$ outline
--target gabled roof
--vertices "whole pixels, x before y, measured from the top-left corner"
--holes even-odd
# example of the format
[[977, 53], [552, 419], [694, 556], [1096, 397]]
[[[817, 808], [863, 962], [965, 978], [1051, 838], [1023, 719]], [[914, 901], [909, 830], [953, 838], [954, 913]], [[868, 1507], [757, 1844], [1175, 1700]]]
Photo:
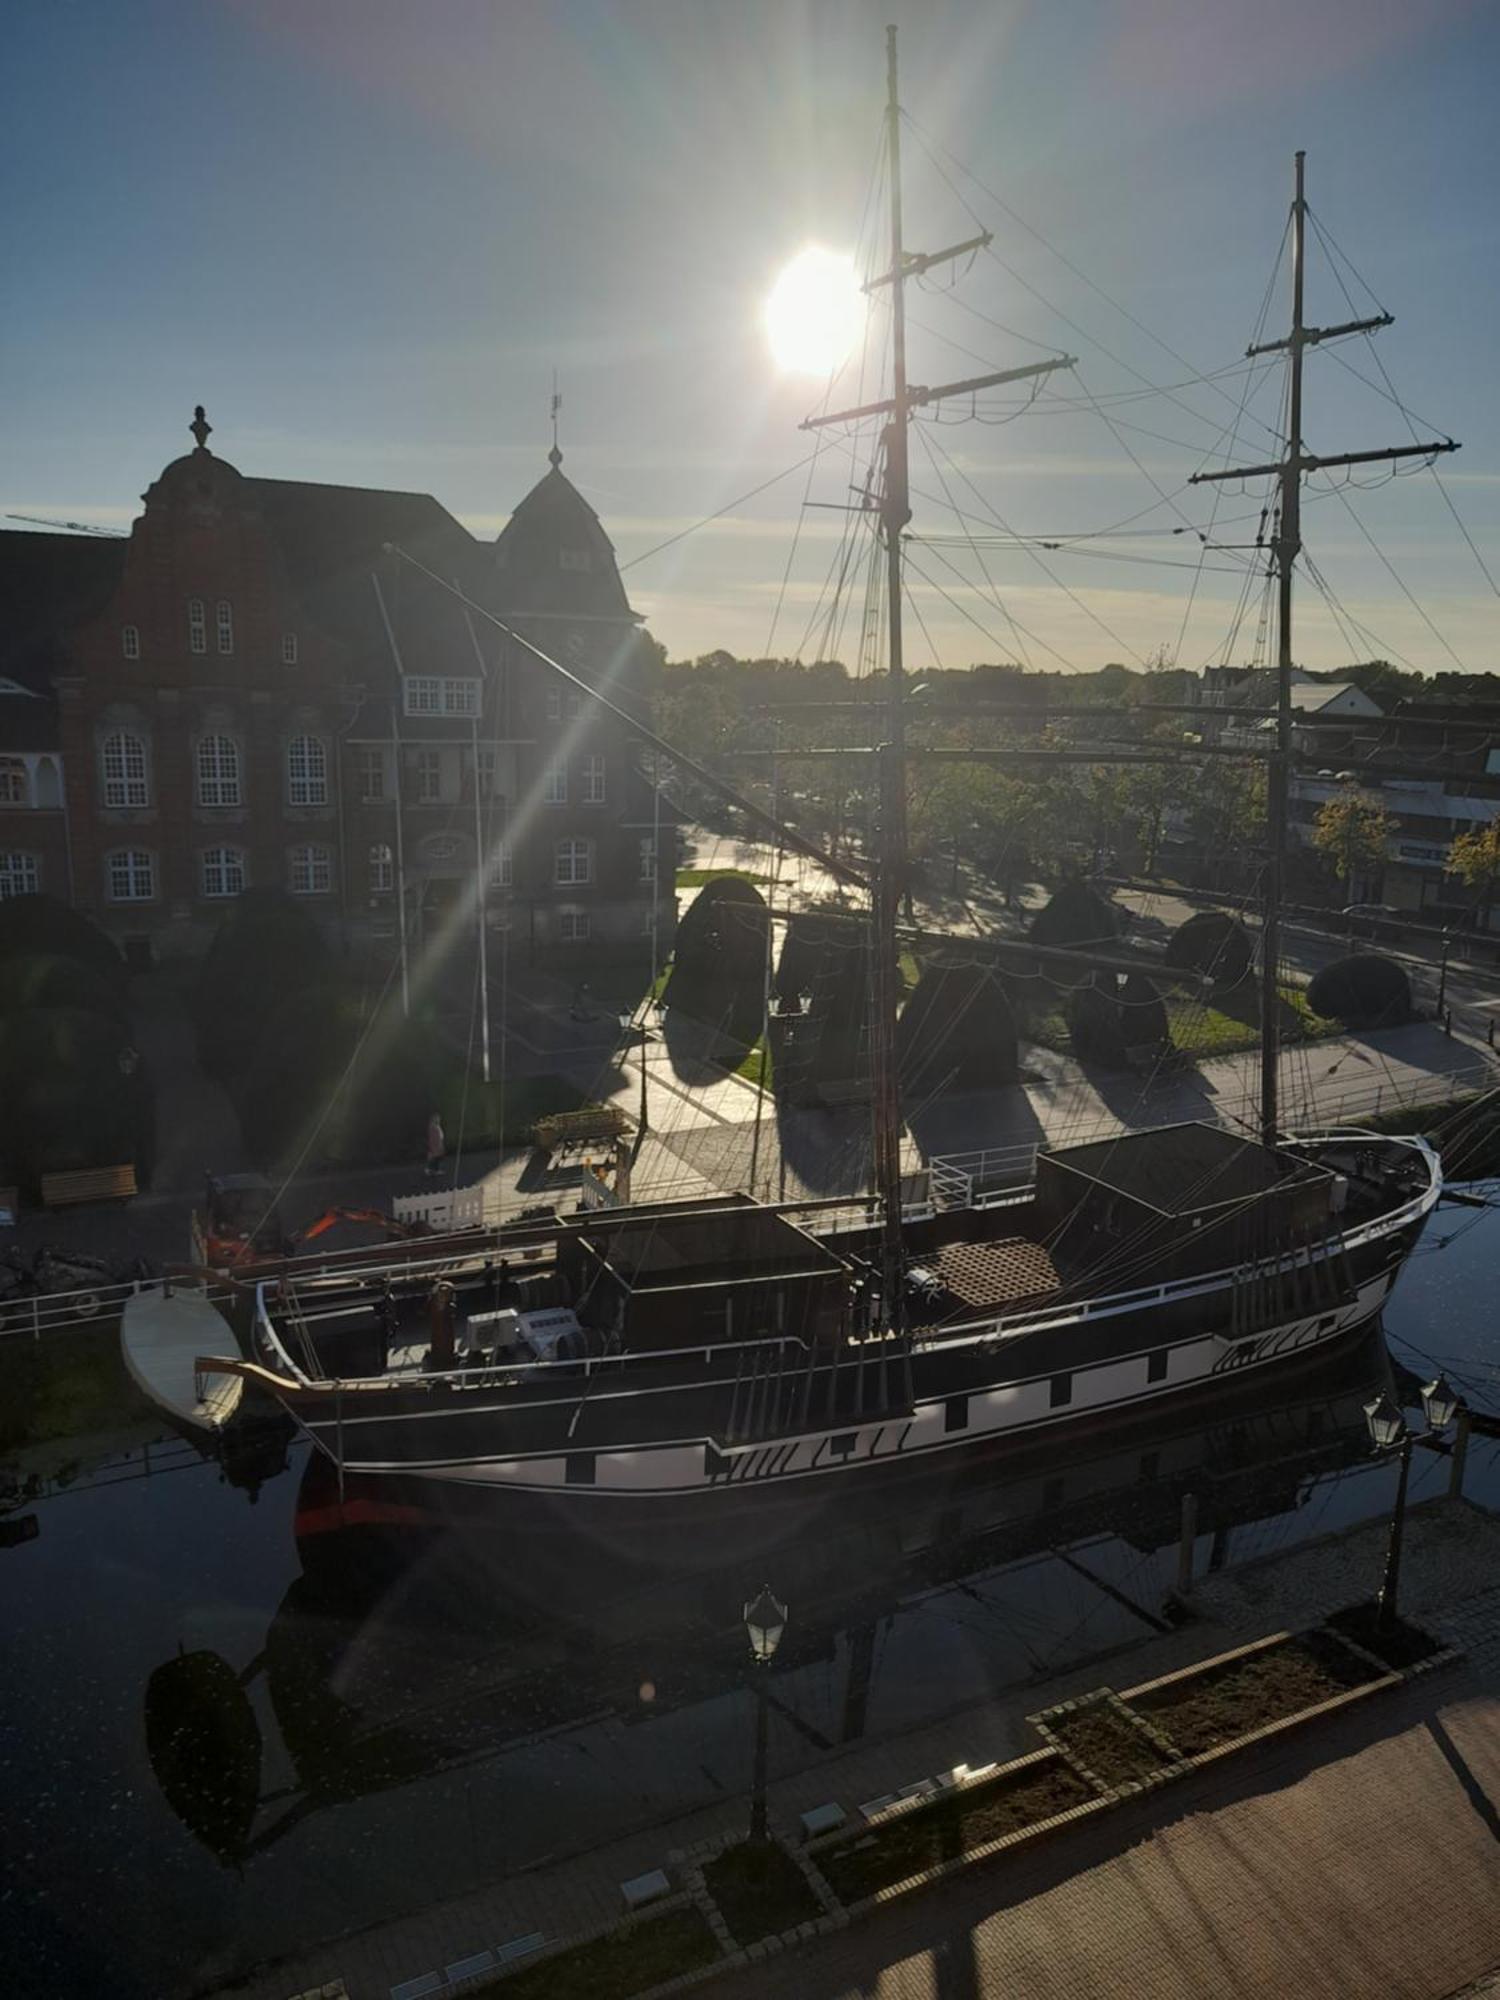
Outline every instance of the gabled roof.
[[[561, 453], [554, 450], [552, 468], [521, 501], [495, 543], [497, 607], [512, 612], [576, 612], [596, 617], [634, 618], [616, 564], [614, 549], [593, 509], [561, 470]], [[586, 558], [587, 566], [564, 567], [564, 551]]]
[[8, 530], [0, 532], [0, 673], [38, 691], [47, 689], [51, 672], [61, 659], [61, 637], [73, 626], [98, 612], [120, 581], [128, 545], [124, 538]]

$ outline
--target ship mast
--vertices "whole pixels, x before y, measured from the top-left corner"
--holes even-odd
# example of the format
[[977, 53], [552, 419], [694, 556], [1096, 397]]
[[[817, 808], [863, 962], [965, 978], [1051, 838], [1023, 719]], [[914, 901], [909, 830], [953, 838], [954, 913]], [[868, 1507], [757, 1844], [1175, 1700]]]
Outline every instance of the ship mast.
[[1189, 483], [1207, 483], [1275, 474], [1279, 485], [1278, 520], [1272, 553], [1278, 584], [1275, 747], [1269, 762], [1267, 793], [1268, 845], [1262, 929], [1260, 1127], [1263, 1144], [1276, 1145], [1280, 1128], [1279, 1087], [1280, 1024], [1279, 1009], [1280, 916], [1284, 893], [1291, 755], [1291, 698], [1294, 567], [1300, 550], [1300, 502], [1302, 478], [1309, 471], [1443, 453], [1460, 448], [1452, 440], [1332, 456], [1310, 455], [1304, 451], [1302, 433], [1303, 357], [1307, 348], [1336, 337], [1379, 331], [1393, 322], [1389, 313], [1324, 328], [1309, 328], [1303, 323], [1306, 205], [1304, 180], [1305, 152], [1296, 152], [1291, 223], [1292, 322], [1284, 339], [1247, 347], [1247, 358], [1280, 351], [1288, 354], [1288, 423], [1284, 457], [1275, 464], [1194, 474]]
[[911, 253], [904, 248], [896, 27], [887, 28], [887, 146], [890, 193], [890, 267], [864, 285], [867, 293], [891, 287], [892, 391], [890, 398], [805, 420], [804, 431], [883, 415], [884, 487], [878, 510], [886, 557], [888, 673], [885, 740], [877, 749], [880, 810], [873, 888], [871, 1066], [874, 1121], [874, 1182], [881, 1215], [882, 1312], [888, 1329], [900, 1333], [904, 1324], [900, 1146], [902, 1126], [895, 1033], [900, 994], [897, 922], [907, 880], [903, 625], [902, 536], [911, 518], [908, 463], [911, 413], [941, 399], [1042, 376], [1075, 365], [1072, 356], [929, 387], [908, 382], [904, 290], [906, 282], [941, 264], [983, 250], [993, 239], [989, 230], [934, 253]]

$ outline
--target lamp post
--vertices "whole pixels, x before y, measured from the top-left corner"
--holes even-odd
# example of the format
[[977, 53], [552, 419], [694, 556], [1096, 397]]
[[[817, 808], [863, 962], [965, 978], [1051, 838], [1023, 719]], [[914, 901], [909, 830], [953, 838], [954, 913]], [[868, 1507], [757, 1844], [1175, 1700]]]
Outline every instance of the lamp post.
[[1385, 1393], [1364, 1407], [1372, 1441], [1378, 1454], [1399, 1453], [1399, 1475], [1390, 1532], [1384, 1578], [1378, 1600], [1377, 1627], [1387, 1630], [1396, 1623], [1399, 1576], [1412, 1446], [1438, 1436], [1449, 1426], [1460, 1406], [1459, 1400], [1441, 1375], [1421, 1388], [1421, 1398], [1428, 1429], [1416, 1434], [1407, 1427], [1402, 1411]]
[[767, 1776], [768, 1718], [766, 1672], [784, 1633], [788, 1609], [775, 1598], [768, 1585], [763, 1585], [757, 1597], [744, 1606], [743, 1617], [754, 1665], [753, 1680], [756, 1699], [756, 1716], [751, 1818], [749, 1836], [751, 1845], [765, 1845], [768, 1840], [766, 1798]]
[[1440, 956], [1439, 977], [1437, 999], [1437, 1013], [1440, 1021], [1445, 1011], [1446, 986], [1451, 945], [1451, 932], [1445, 928], [1442, 934]]

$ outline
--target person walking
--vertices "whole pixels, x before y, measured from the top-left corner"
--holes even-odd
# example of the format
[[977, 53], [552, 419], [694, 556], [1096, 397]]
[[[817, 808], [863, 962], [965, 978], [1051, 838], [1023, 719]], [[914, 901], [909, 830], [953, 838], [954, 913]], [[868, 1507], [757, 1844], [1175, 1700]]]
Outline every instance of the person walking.
[[426, 1140], [426, 1172], [430, 1175], [441, 1173], [446, 1147], [445, 1135], [439, 1110], [434, 1110], [430, 1115], [427, 1125]]

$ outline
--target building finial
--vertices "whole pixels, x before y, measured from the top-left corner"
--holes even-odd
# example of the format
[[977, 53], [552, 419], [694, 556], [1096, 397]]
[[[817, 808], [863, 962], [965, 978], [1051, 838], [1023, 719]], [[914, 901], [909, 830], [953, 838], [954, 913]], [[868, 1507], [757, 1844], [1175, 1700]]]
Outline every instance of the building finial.
[[551, 404], [552, 446], [548, 455], [550, 463], [554, 470], [560, 468], [562, 456], [558, 441], [558, 418], [562, 403], [557, 383], [557, 374], [554, 368]]
[[206, 419], [204, 406], [200, 405], [195, 406], [194, 419], [189, 428], [199, 450], [205, 450], [208, 436], [212, 433], [212, 427]]

